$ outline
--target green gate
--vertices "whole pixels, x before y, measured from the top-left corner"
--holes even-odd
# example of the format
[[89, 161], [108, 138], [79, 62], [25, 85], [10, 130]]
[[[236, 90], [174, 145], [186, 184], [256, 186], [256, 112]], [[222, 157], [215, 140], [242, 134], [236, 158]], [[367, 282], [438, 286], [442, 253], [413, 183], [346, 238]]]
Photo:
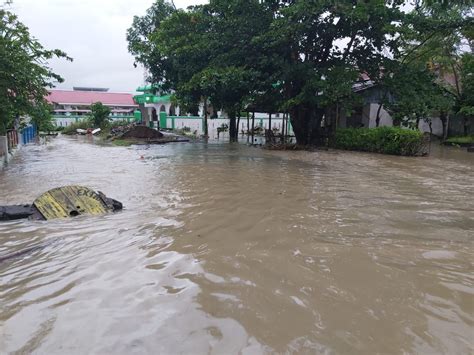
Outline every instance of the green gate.
[[167, 127], [167, 116], [166, 112], [160, 112], [160, 118], [159, 120], [160, 124], [160, 128], [162, 129], [166, 129]]

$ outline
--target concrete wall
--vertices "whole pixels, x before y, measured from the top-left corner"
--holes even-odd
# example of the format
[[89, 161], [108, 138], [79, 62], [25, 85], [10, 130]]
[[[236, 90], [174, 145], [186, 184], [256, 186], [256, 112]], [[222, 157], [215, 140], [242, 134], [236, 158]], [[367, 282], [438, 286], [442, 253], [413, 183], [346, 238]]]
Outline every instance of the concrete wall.
[[[376, 127], [376, 123], [377, 113], [379, 108], [379, 104], [373, 103], [370, 104], [369, 123], [369, 128], [374, 128]], [[382, 107], [380, 111], [380, 126], [393, 126], [393, 122], [391, 117], [389, 113]]]
[[[443, 131], [441, 120], [437, 117], [433, 117], [431, 120], [431, 124], [432, 134], [442, 137]], [[379, 108], [379, 105], [373, 102], [370, 106], [370, 113], [369, 128], [372, 128], [376, 127], [376, 122], [377, 112]], [[392, 126], [393, 122], [391, 117], [389, 113], [382, 107], [380, 114], [380, 126]], [[430, 132], [430, 126], [428, 122], [421, 120], [419, 126], [420, 131], [425, 132]]]
[[7, 137], [5, 136], [0, 136], [0, 168], [3, 164], [2, 163], [8, 159], [8, 144]]
[[[457, 117], [453, 117], [450, 119], [449, 130], [449, 135], [452, 136], [459, 136], [464, 135], [464, 123], [463, 119]], [[470, 117], [472, 118], [468, 118], [468, 134], [474, 134], [474, 117]]]
[[[443, 128], [441, 120], [437, 117], [431, 119], [431, 126], [432, 134], [433, 134], [439, 137], [442, 137], [443, 133]], [[429, 123], [424, 121], [420, 121], [419, 125], [419, 129], [423, 132], [430, 132], [430, 128]]]
[[22, 144], [22, 138], [20, 133], [16, 133], [18, 134], [18, 143], [16, 147], [11, 151], [9, 151], [8, 146], [8, 137], [6, 136], [0, 136], [0, 168], [2, 168], [10, 159], [15, 152], [19, 149]]

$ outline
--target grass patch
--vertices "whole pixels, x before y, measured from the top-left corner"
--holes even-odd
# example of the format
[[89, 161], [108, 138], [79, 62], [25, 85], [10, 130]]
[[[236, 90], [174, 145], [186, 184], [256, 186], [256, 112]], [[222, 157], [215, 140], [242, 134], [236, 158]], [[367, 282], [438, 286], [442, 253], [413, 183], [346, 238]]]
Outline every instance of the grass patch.
[[445, 143], [447, 144], [458, 145], [463, 145], [474, 144], [474, 135], [469, 135], [471, 136], [463, 136], [451, 137], [447, 139], [446, 139]]
[[124, 147], [128, 147], [136, 143], [137, 142], [131, 141], [133, 140], [118, 139], [114, 139], [112, 142], [113, 145], [118, 146]]
[[379, 127], [377, 128], [349, 128], [337, 130], [334, 138], [332, 142], [333, 147], [339, 149], [360, 151], [371, 152], [394, 155], [411, 156], [424, 155], [426, 146], [423, 133], [419, 131], [404, 129], [397, 127]]

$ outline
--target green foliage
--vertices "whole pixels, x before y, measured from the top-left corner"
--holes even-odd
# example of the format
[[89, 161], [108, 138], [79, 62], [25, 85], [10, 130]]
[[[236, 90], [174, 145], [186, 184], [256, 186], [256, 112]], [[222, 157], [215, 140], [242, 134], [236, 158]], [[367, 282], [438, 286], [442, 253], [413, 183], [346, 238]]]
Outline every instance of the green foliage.
[[462, 56], [461, 61], [461, 65], [460, 80], [463, 91], [459, 100], [459, 113], [470, 117], [474, 116], [474, 55], [471, 53], [467, 53]]
[[383, 88], [390, 93], [383, 101], [384, 107], [391, 115], [395, 123], [400, 123], [404, 126], [416, 129], [420, 120], [430, 121], [432, 117], [436, 116], [442, 111], [449, 112], [454, 104], [454, 97], [440, 86], [435, 83], [436, 79], [435, 75], [429, 71], [426, 65], [417, 65], [414, 63], [402, 65], [397, 63], [396, 69], [392, 71], [391, 75], [385, 77], [382, 81]]
[[112, 139], [112, 144], [116, 146], [124, 147], [128, 147], [136, 143], [134, 140], [126, 139], [114, 139], [113, 141]]
[[423, 135], [420, 131], [409, 130], [396, 127], [379, 127], [377, 128], [349, 128], [337, 130], [333, 142], [332, 146], [339, 149], [363, 151], [395, 155], [413, 156], [422, 154], [425, 147]]
[[[465, 75], [472, 71], [469, 67], [469, 58], [473, 54], [466, 52], [468, 43], [473, 49], [474, 29], [472, 0], [461, 1], [445, 0], [443, 1], [416, 1], [414, 10], [409, 15], [412, 26], [406, 28], [400, 48], [400, 57], [402, 64], [406, 64], [398, 71], [403, 70], [402, 76], [411, 76], [413, 79], [405, 79], [405, 84], [421, 88], [421, 92], [412, 90], [406, 96], [412, 96], [414, 101], [431, 103], [430, 108], [446, 114], [470, 114], [470, 105], [466, 99], [472, 89], [462, 82], [468, 79]], [[423, 78], [412, 70], [408, 72], [405, 67], [417, 66], [421, 73], [427, 64], [432, 74], [431, 87], [429, 86], [430, 81]], [[418, 112], [421, 105], [416, 105], [418, 110], [412, 108], [412, 112]], [[411, 109], [406, 105], [406, 110]], [[433, 86], [438, 88], [433, 90]]]
[[461, 145], [474, 144], [474, 135], [469, 135], [471, 136], [463, 136], [451, 137], [446, 140], [445, 143], [455, 145]]
[[107, 127], [108, 124], [110, 119], [109, 117], [111, 112], [110, 108], [104, 105], [100, 102], [97, 102], [91, 105], [91, 115], [90, 119], [93, 126], [99, 128], [103, 129], [103, 128]]
[[30, 110], [31, 122], [37, 126], [38, 130], [43, 132], [47, 132], [57, 130], [53, 122], [52, 113], [52, 106], [45, 102], [41, 102], [36, 105], [32, 107], [31, 112]]
[[14, 119], [24, 115], [34, 115], [42, 124], [46, 124], [45, 117], [43, 110], [47, 93], [46, 87], [52, 87], [54, 81], [63, 82], [62, 78], [51, 70], [47, 65], [48, 61], [54, 57], [71, 59], [67, 57], [65, 53], [57, 49], [47, 50], [35, 39], [31, 36], [27, 27], [18, 20], [17, 16], [0, 5], [0, 134], [4, 134], [5, 130], [15, 124]]
[[[151, 83], [160, 84], [160, 90], [172, 92], [180, 105], [191, 109], [204, 100], [217, 109], [224, 109], [231, 119], [230, 130], [231, 139], [236, 132], [234, 120], [240, 111], [250, 105], [270, 112], [289, 111], [298, 144], [313, 144], [323, 133], [323, 125], [336, 126], [325, 114], [335, 106], [340, 110], [350, 110], [357, 101], [351, 87], [361, 74], [366, 74], [387, 93], [384, 101], [397, 119], [408, 125], [421, 119], [426, 119], [435, 111], [449, 111], [453, 100], [445, 93], [450, 91], [436, 84], [436, 77], [426, 70], [426, 63], [434, 60], [445, 68], [453, 64], [452, 53], [458, 55], [460, 38], [472, 36], [472, 19], [469, 1], [442, 3], [417, 1], [411, 14], [403, 11], [407, 1], [399, 0], [392, 1], [372, 0], [361, 1], [345, 0], [292, 1], [256, 0], [210, 0], [208, 4], [192, 7], [186, 11], [178, 10], [163, 0], [157, 0], [144, 17], [136, 17], [128, 33], [129, 49], [136, 59], [148, 69]], [[400, 102], [396, 105], [391, 98], [395, 97]]]
[[[152, 75], [150, 81], [163, 84], [168, 88], [170, 87], [164, 83], [165, 77], [162, 73], [166, 72], [170, 67], [169, 61], [152, 39], [156, 31], [164, 20], [170, 16], [175, 10], [173, 6], [168, 2], [164, 0], [157, 0], [147, 11], [145, 15], [141, 17], [137, 16], [134, 17], [132, 26], [128, 29], [127, 33], [128, 49], [131, 54], [135, 56], [136, 63], [143, 65]], [[163, 80], [157, 80], [158, 76]]]

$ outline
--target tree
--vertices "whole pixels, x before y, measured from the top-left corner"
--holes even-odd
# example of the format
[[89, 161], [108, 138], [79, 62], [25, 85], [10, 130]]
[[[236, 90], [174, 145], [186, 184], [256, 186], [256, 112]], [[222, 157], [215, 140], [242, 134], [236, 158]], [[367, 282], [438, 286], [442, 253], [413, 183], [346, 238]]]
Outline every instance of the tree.
[[[145, 67], [150, 68], [150, 81], [164, 83], [166, 89], [174, 92], [178, 101], [188, 107], [196, 105], [202, 101], [209, 102], [216, 109], [224, 109], [230, 119], [230, 140], [237, 140], [236, 116], [241, 110], [254, 87], [254, 83], [259, 81], [255, 76], [256, 71], [249, 67], [258, 50], [252, 42], [252, 38], [261, 31], [265, 11], [258, 1], [233, 1], [212, 0], [208, 5], [196, 6], [187, 11], [179, 10], [164, 14], [151, 9], [146, 16], [162, 20], [148, 37], [150, 42], [147, 46], [137, 47], [137, 52], [132, 52], [138, 60], [145, 63]], [[148, 48], [155, 48], [158, 55], [147, 56]], [[158, 0], [157, 4], [162, 4], [164, 0]], [[137, 19], [135, 25], [141, 22]]]
[[230, 122], [229, 129], [230, 141], [237, 142], [238, 136], [237, 117], [242, 110], [251, 85], [252, 75], [244, 69], [239, 67], [227, 67], [223, 68], [215, 67], [210, 67], [195, 75], [189, 83], [192, 88], [201, 90], [209, 99], [213, 106], [221, 108], [228, 114]]
[[49, 103], [45, 102], [40, 102], [35, 105], [29, 113], [31, 118], [31, 122], [35, 124], [39, 131], [44, 131], [46, 132], [55, 130], [55, 125], [53, 124], [53, 120], [52, 116], [53, 108]]
[[195, 7], [192, 11], [188, 12], [180, 10], [176, 11], [161, 25], [152, 38], [162, 53], [166, 53], [166, 59], [170, 62], [169, 69], [166, 73], [158, 72], [154, 72], [154, 80], [161, 81], [168, 81], [170, 87], [173, 91], [180, 108], [197, 115], [199, 110], [200, 103], [204, 101], [204, 136], [208, 137], [208, 94], [206, 90], [200, 83], [195, 81], [191, 82], [194, 76], [205, 68], [211, 55], [211, 48], [209, 42], [207, 30], [209, 27], [210, 16], [204, 11], [202, 7]]
[[206, 31], [208, 35], [204, 38], [210, 45], [211, 55], [205, 69], [197, 74], [206, 89], [210, 89], [209, 97], [212, 105], [223, 109], [229, 117], [229, 135], [231, 141], [237, 141], [238, 137], [237, 117], [245, 106], [250, 102], [253, 95], [264, 87], [269, 87], [262, 69], [264, 67], [260, 61], [263, 57], [256, 39], [260, 35], [268, 29], [272, 19], [271, 14], [260, 1], [250, 0], [211, 0], [208, 5], [203, 6], [203, 11], [212, 18], [207, 22], [209, 26]]
[[[453, 96], [436, 83], [436, 76], [424, 65], [412, 63], [411, 64], [393, 63], [398, 65], [385, 75], [381, 81], [383, 87], [389, 95], [385, 95], [381, 103], [390, 114], [393, 120], [394, 125], [402, 125], [414, 129], [418, 129], [421, 120], [426, 121], [431, 128], [431, 118], [444, 112], [452, 107], [454, 100]], [[377, 127], [378, 125], [378, 116], [377, 118]]]
[[[230, 117], [230, 140], [237, 139], [236, 114], [249, 104], [263, 103], [271, 110], [276, 109], [288, 111], [297, 141], [300, 145], [320, 144], [323, 137], [337, 126], [340, 107], [349, 108], [354, 98], [351, 87], [360, 74], [366, 74], [388, 94], [388, 83], [398, 90], [397, 97], [408, 99], [409, 87], [398, 87], [393, 77], [400, 77], [419, 54], [420, 49], [436, 38], [441, 39], [448, 33], [470, 33], [471, 27], [460, 28], [460, 23], [469, 23], [458, 14], [466, 12], [467, 0], [452, 8], [461, 10], [452, 14], [448, 10], [449, 0], [438, 6], [437, 2], [416, 4], [415, 10], [409, 14], [403, 11], [404, 0], [323, 0], [313, 1], [279, 0], [210, 0], [209, 4], [191, 8], [187, 11], [175, 10], [172, 5], [165, 6], [164, 0], [158, 0], [156, 9], [166, 9], [147, 14], [148, 19], [158, 19], [146, 32], [139, 46], [131, 44], [132, 52], [150, 71], [152, 81], [163, 83], [167, 89], [172, 90], [178, 99], [188, 103], [210, 100], [213, 106], [224, 109]], [[418, 63], [409, 70], [416, 70], [416, 77], [423, 77], [423, 95], [417, 102], [405, 108], [392, 106], [400, 117], [426, 116], [431, 107], [425, 106], [430, 97], [440, 93], [432, 87], [425, 68]], [[137, 20], [134, 24], [136, 32], [141, 22]], [[278, 89], [272, 88], [277, 83]], [[335, 115], [327, 114], [335, 111]]]
[[107, 125], [109, 121], [109, 117], [111, 112], [110, 108], [104, 105], [100, 102], [96, 102], [91, 105], [91, 121], [94, 126], [94, 127], [105, 128]]
[[164, 73], [171, 69], [167, 58], [160, 52], [159, 48], [152, 39], [152, 37], [163, 21], [171, 15], [175, 10], [174, 5], [164, 0], [158, 0], [153, 3], [144, 16], [135, 16], [132, 25], [127, 31], [128, 50], [135, 58], [136, 63], [142, 64], [149, 74], [148, 80], [153, 83], [161, 83], [160, 87], [167, 91], [168, 87], [166, 80]]
[[18, 20], [16, 16], [3, 6], [0, 10], [0, 134], [5, 134], [6, 130], [14, 125], [21, 115], [35, 115], [45, 107], [45, 98], [47, 94], [47, 88], [53, 86], [54, 81], [63, 82], [62, 78], [51, 70], [46, 63], [53, 57], [71, 59], [63, 52], [57, 49], [47, 50], [35, 39], [30, 34], [27, 27]]
[[468, 114], [462, 113], [470, 111], [462, 110], [464, 98], [469, 95], [461, 77], [467, 73], [462, 67], [469, 67], [468, 60], [472, 53], [474, 34], [474, 23], [472, 18], [474, 1], [470, 0], [446, 0], [442, 1], [416, 1], [414, 10], [409, 14], [412, 25], [403, 34], [399, 57], [402, 62], [408, 65], [417, 65], [422, 68], [428, 65], [433, 76], [434, 83], [442, 93], [441, 100], [433, 99], [443, 125], [443, 138], [447, 138], [450, 116], [456, 115], [464, 120], [465, 131], [467, 131]]
[[286, 100], [285, 106], [290, 113], [292, 126], [298, 143], [304, 145], [319, 144], [323, 135], [323, 120], [330, 105], [341, 101], [344, 96], [350, 94], [353, 82], [349, 80], [332, 80], [331, 76], [338, 77], [345, 72], [348, 79], [354, 79], [358, 73], [367, 73], [372, 77], [376, 77], [388, 54], [396, 50], [399, 27], [404, 21], [405, 15], [401, 10], [402, 1], [378, 1], [322, 0], [318, 1], [280, 1], [266, 2], [273, 13], [273, 21], [267, 32], [260, 37], [264, 50], [270, 54], [284, 88]]

